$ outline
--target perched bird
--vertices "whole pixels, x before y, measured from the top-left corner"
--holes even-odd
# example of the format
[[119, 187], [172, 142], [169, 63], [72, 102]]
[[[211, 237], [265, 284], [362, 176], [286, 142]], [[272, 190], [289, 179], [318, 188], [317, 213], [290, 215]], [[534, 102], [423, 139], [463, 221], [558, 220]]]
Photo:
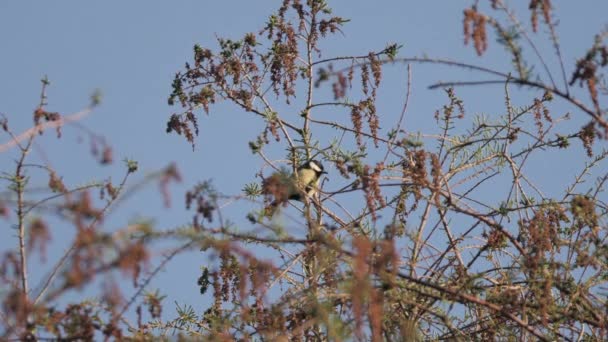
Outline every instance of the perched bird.
[[297, 170], [297, 183], [295, 177], [293, 180], [288, 199], [293, 200], [302, 201], [303, 195], [302, 190], [309, 196], [313, 196], [317, 192], [321, 175], [327, 173], [321, 163], [315, 160], [310, 160], [300, 166]]
[[276, 208], [281, 204], [286, 204], [288, 200], [292, 200], [303, 201], [304, 195], [312, 196], [317, 192], [320, 180], [322, 174], [326, 174], [323, 166], [319, 161], [313, 160], [309, 160], [298, 167], [297, 172], [298, 176], [282, 172], [277, 172], [273, 174], [268, 178], [263, 181], [263, 194], [274, 197], [274, 201], [266, 208], [271, 217]]

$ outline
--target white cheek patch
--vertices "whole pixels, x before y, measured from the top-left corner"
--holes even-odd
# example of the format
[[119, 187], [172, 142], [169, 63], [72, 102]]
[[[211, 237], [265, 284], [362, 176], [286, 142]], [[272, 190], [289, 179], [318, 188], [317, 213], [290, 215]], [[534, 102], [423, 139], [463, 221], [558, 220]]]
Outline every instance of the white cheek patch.
[[320, 172], [324, 171], [319, 167], [319, 165], [313, 161], [311, 161], [310, 164], [311, 169], [315, 171], [316, 172]]

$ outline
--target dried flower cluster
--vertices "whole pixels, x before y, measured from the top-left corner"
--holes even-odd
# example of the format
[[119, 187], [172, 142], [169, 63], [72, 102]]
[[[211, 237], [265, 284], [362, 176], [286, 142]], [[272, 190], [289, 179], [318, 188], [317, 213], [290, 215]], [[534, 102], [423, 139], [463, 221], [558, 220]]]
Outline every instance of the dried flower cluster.
[[487, 20], [485, 15], [477, 11], [476, 6], [464, 10], [464, 21], [463, 19], [464, 40], [465, 46], [472, 40], [476, 51], [479, 56], [482, 56], [487, 49], [487, 39], [486, 26]]
[[551, 12], [552, 8], [550, 0], [531, 0], [529, 6], [531, 13], [531, 21], [532, 27], [534, 32], [537, 32], [538, 28], [538, 16], [539, 12], [541, 12], [546, 23], [551, 23]]
[[585, 84], [588, 90], [596, 111], [598, 115], [602, 116], [602, 111], [600, 107], [598, 91], [598, 86], [600, 77], [600, 69], [606, 67], [608, 64], [608, 47], [604, 41], [608, 36], [608, 32], [604, 32], [596, 36], [593, 46], [588, 50], [585, 56], [576, 62], [576, 68], [573, 73], [569, 84], [572, 85], [578, 81], [581, 86]]

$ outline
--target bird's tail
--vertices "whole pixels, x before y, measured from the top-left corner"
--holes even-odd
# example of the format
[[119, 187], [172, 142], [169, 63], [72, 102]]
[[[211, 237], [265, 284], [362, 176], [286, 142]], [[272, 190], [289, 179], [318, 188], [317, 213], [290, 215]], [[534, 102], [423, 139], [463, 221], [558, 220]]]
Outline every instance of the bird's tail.
[[264, 208], [264, 216], [270, 218], [272, 218], [276, 213], [281, 205], [285, 205], [283, 204], [287, 202], [281, 202], [277, 200], [274, 200]]

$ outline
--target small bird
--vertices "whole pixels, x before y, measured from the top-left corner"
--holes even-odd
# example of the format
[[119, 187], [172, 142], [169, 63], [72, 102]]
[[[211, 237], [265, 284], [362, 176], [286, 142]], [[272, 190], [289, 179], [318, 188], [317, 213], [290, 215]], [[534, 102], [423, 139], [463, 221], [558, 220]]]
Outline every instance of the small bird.
[[274, 196], [274, 200], [266, 209], [271, 217], [279, 204], [285, 204], [289, 200], [303, 201], [305, 194], [312, 197], [318, 190], [320, 179], [323, 174], [328, 174], [324, 170], [323, 166], [319, 161], [313, 160], [309, 160], [298, 167], [297, 172], [297, 176], [279, 172], [274, 173], [268, 178], [263, 181], [263, 191], [265, 195]]
[[[302, 201], [303, 196], [302, 189], [309, 196], [313, 196], [317, 192], [321, 175], [327, 173], [321, 163], [315, 160], [309, 160], [297, 169], [297, 184], [295, 181], [294, 183], [288, 197], [289, 200], [293, 200]], [[299, 184], [299, 187], [294, 185]]]

